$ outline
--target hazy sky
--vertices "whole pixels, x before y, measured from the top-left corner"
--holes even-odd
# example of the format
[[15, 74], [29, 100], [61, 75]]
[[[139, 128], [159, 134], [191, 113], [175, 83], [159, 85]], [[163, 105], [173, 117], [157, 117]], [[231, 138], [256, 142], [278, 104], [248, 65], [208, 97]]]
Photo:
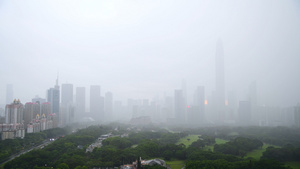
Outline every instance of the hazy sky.
[[46, 98], [46, 90], [54, 86], [56, 77], [59, 71], [59, 83], [72, 83], [76, 87], [86, 87], [89, 94], [89, 85], [101, 85], [101, 96], [107, 91], [113, 91], [114, 99], [139, 98], [152, 98], [156, 95], [173, 95], [175, 89], [180, 88], [182, 79], [186, 79], [189, 96], [193, 93], [197, 85], [205, 85], [207, 97], [215, 88], [215, 56], [217, 39], [221, 38], [223, 42], [225, 61], [225, 82], [227, 90], [235, 90], [238, 94], [238, 99], [246, 99], [249, 84], [256, 80], [259, 99], [260, 103], [271, 105], [292, 106], [300, 101], [300, 1], [269, 0], [245, 1], [195, 1], [158, 0], [140, 1], [136, 0], [118, 1], [78, 1], [44, 0], [16, 1], [1, 0], [0, 5], [0, 100], [0, 104], [5, 103], [5, 92], [6, 84], [14, 84], [14, 98], [20, 98], [22, 103], [28, 102], [36, 95]]

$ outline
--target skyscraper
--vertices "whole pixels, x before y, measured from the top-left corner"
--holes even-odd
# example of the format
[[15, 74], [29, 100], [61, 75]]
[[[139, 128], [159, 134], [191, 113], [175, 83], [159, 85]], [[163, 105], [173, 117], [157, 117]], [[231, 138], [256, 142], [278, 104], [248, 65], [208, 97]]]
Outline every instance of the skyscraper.
[[12, 84], [8, 84], [6, 87], [6, 104], [9, 104], [13, 102], [13, 85]]
[[215, 104], [216, 108], [216, 112], [215, 112], [217, 116], [217, 121], [224, 122], [225, 118], [225, 86], [224, 67], [224, 58], [223, 45], [221, 40], [219, 39], [217, 43], [216, 50], [216, 56], [215, 60], [216, 66], [216, 90], [215, 94], [216, 100], [215, 98], [216, 103]]
[[83, 117], [86, 116], [85, 111], [85, 107], [86, 101], [85, 96], [86, 98], [85, 93], [85, 87], [77, 87], [76, 90], [76, 115], [75, 115], [77, 120], [79, 120]]
[[54, 88], [52, 88], [48, 89], [47, 94], [47, 101], [51, 103], [51, 112], [56, 114], [58, 116], [58, 120], [60, 118], [59, 114], [60, 106], [60, 92], [58, 84], [58, 78], [56, 81], [56, 84]]

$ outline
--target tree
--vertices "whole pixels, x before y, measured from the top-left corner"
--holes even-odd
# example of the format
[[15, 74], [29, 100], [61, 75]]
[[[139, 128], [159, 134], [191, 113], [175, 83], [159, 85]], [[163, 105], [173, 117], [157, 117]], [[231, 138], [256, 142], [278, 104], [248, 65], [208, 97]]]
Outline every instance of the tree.
[[65, 163], [61, 163], [55, 168], [60, 169], [69, 169], [69, 166]]

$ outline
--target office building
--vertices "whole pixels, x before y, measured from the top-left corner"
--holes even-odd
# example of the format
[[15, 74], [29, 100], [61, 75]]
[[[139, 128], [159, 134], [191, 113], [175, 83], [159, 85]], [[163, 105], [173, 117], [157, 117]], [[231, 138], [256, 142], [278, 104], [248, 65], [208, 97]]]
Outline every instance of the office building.
[[56, 81], [56, 84], [54, 88], [52, 88], [48, 89], [47, 94], [47, 101], [51, 103], [51, 112], [57, 114], [59, 119], [60, 103], [60, 90], [58, 84], [58, 78]]

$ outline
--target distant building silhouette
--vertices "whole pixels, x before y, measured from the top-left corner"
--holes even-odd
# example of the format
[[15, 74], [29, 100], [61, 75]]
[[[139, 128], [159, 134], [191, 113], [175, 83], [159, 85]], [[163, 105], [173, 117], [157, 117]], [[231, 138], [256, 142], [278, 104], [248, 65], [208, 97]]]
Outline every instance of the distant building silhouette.
[[47, 100], [51, 105], [51, 113], [55, 113], [57, 116], [58, 120], [60, 120], [60, 90], [58, 84], [58, 77], [56, 80], [56, 84], [54, 88], [52, 88], [48, 89], [47, 94]]

